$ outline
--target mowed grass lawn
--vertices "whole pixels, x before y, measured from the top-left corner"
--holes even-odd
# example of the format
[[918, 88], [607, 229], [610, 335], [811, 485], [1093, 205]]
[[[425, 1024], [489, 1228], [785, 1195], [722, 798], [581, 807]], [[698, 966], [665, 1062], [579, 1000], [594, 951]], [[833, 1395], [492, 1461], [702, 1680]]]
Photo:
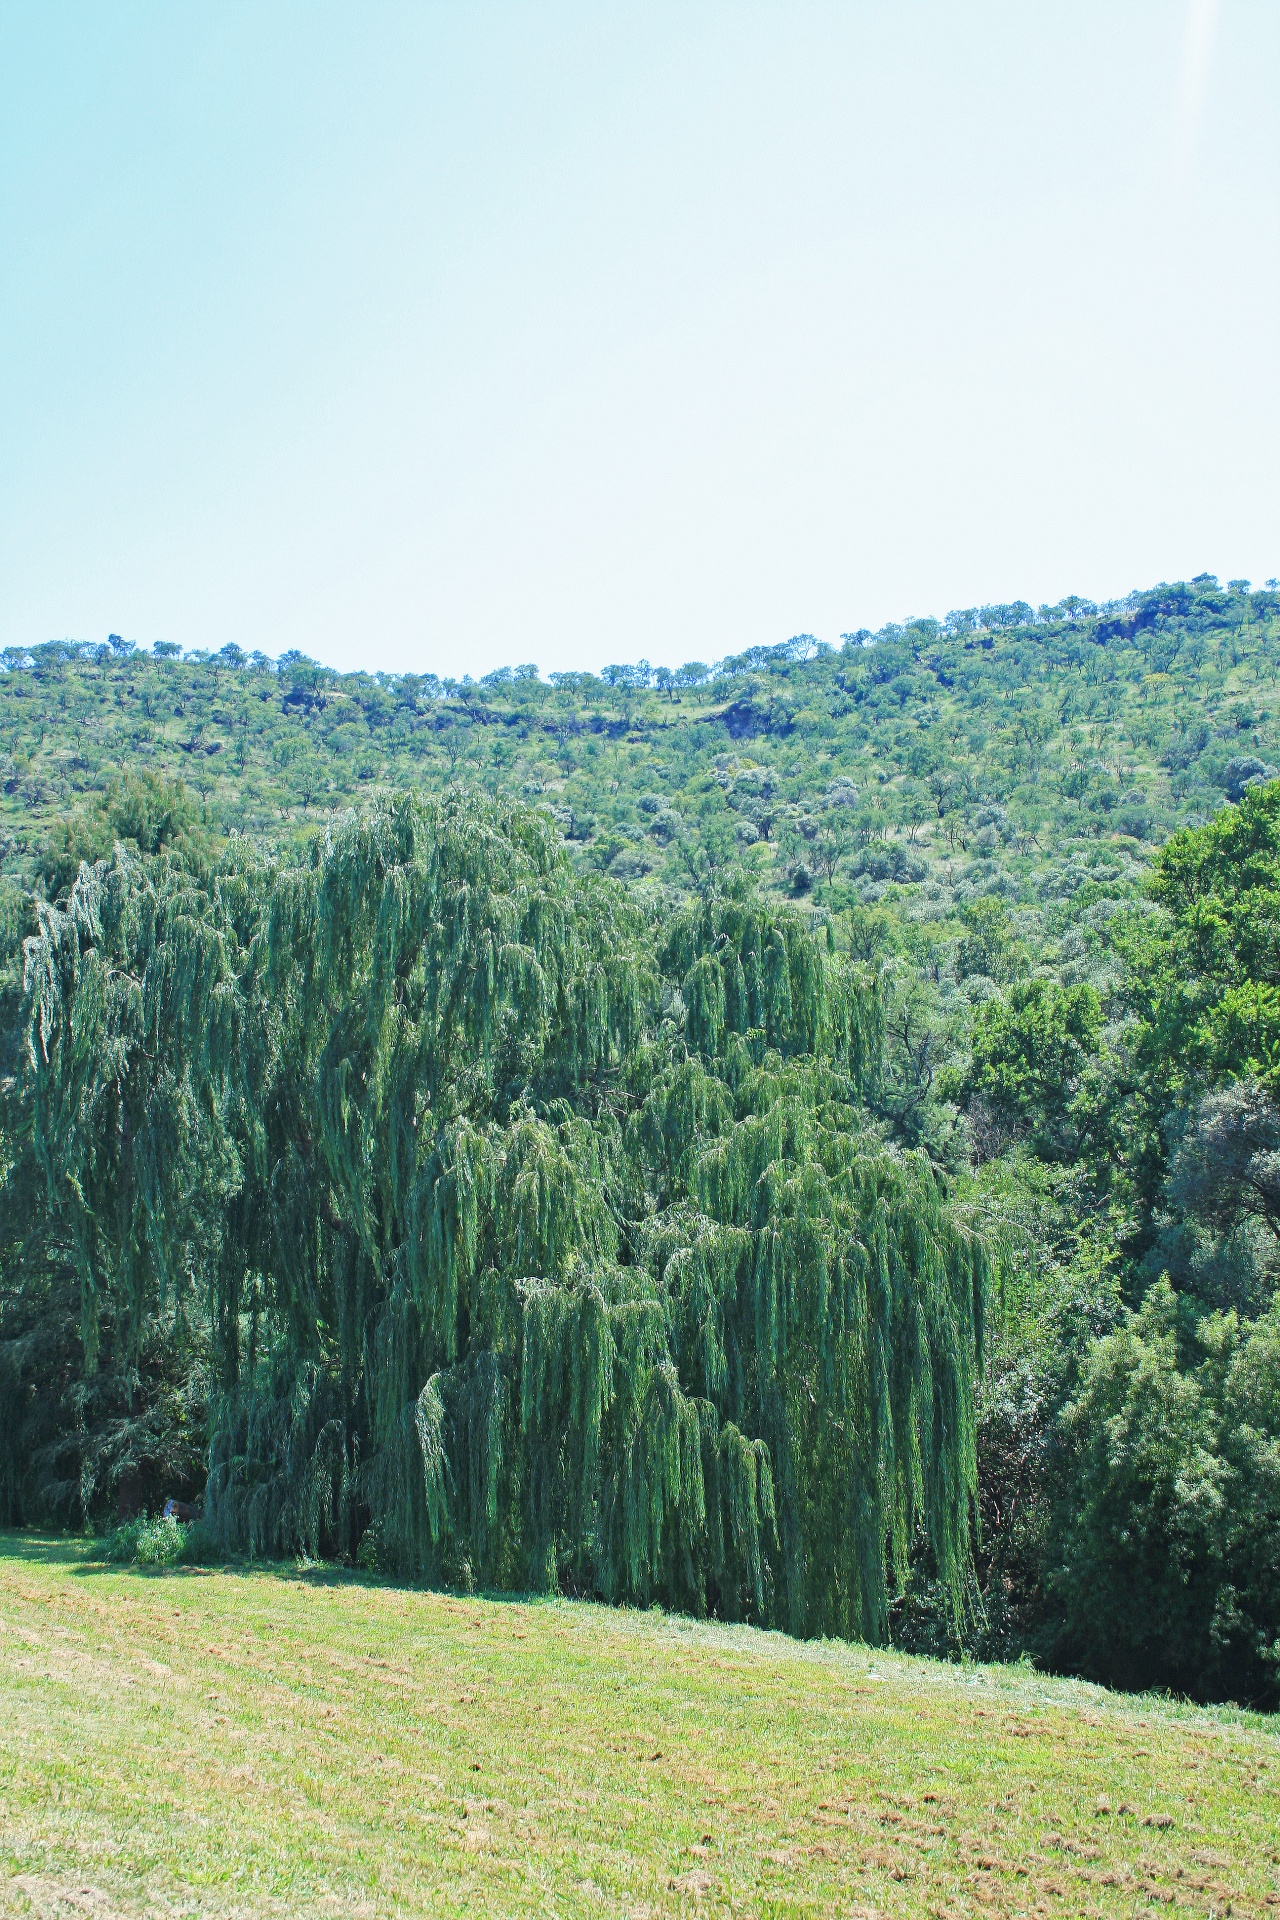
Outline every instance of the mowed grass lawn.
[[260, 1914], [736, 1915], [1133, 1914], [1161, 1902], [1198, 1914], [1259, 1915], [1280, 1905], [1280, 1728], [1239, 1714], [1194, 1712], [1011, 1669], [952, 1669], [891, 1654], [580, 1604], [471, 1599], [292, 1569], [138, 1572], [104, 1569], [74, 1545], [0, 1535], [0, 1911], [7, 1915]]

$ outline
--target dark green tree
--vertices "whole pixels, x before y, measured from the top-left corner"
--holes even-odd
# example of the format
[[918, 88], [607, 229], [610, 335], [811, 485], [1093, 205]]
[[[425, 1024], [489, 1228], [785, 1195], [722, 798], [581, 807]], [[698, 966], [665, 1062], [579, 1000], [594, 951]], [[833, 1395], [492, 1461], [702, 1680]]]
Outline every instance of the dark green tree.
[[655, 934], [616, 886], [576, 874], [544, 815], [457, 795], [437, 804], [404, 798], [352, 822], [302, 867], [265, 868], [246, 857], [199, 874], [171, 855], [114, 857], [82, 871], [64, 907], [45, 907], [28, 955], [36, 1147], [78, 1260], [88, 1362], [107, 1303], [133, 1341], [165, 1300], [186, 1301], [208, 1321], [215, 1383], [207, 1517], [228, 1545], [259, 1551], [366, 1549], [390, 1568], [648, 1599], [785, 1623], [797, 1631], [885, 1634], [890, 1587], [923, 1529], [957, 1609], [964, 1603], [975, 1480], [973, 1390], [988, 1275], [983, 1248], [948, 1205], [925, 1160], [885, 1153], [862, 1101], [877, 1081], [883, 1024], [875, 982], [792, 914], [714, 895]]

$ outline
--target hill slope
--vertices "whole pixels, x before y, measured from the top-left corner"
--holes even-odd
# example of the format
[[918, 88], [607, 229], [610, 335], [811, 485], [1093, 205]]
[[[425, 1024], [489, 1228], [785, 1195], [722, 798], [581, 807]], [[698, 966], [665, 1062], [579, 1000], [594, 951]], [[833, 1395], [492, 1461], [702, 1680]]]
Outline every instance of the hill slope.
[[683, 887], [708, 867], [739, 859], [767, 886], [842, 903], [875, 901], [900, 886], [925, 914], [953, 907], [998, 878], [1009, 897], [1067, 900], [1085, 880], [1122, 886], [1173, 826], [1197, 822], [1280, 757], [1280, 594], [1199, 577], [1100, 610], [1074, 598], [1037, 616], [1021, 602], [850, 635], [839, 650], [801, 638], [672, 675], [637, 665], [539, 679], [532, 667], [456, 681], [429, 675], [339, 674], [293, 654], [275, 663], [230, 644], [212, 658], [63, 643], [6, 652], [0, 686], [0, 818], [9, 870], [29, 868], [57, 819], [86, 805], [125, 772], [182, 778], [211, 829], [285, 840], [388, 785], [439, 789], [457, 779], [547, 804], [580, 857], [624, 880]]
[[0, 1543], [0, 1707], [7, 1731], [0, 1768], [0, 1912], [136, 1914], [708, 1913], [910, 1915], [967, 1910], [1123, 1914], [1154, 1901], [1197, 1914], [1259, 1914], [1279, 1903], [1280, 1739], [1261, 1723], [1117, 1697], [1017, 1670], [950, 1670], [903, 1657], [565, 1603], [500, 1603], [262, 1570], [145, 1577], [93, 1568], [74, 1550], [9, 1537]]

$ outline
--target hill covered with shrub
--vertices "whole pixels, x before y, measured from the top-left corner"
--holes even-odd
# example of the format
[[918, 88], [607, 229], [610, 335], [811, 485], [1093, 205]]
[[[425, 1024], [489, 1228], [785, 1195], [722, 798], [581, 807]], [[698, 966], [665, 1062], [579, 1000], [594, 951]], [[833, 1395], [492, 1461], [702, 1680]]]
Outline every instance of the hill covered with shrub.
[[741, 862], [770, 890], [866, 897], [886, 885], [941, 887], [934, 903], [995, 869], [1058, 900], [1093, 878], [1108, 881], [1176, 826], [1197, 823], [1280, 759], [1280, 593], [1199, 577], [1100, 609], [1076, 598], [1038, 612], [1020, 602], [849, 634], [837, 648], [805, 636], [706, 665], [653, 670], [645, 662], [541, 679], [533, 666], [456, 679], [410, 674], [337, 673], [294, 653], [274, 661], [229, 643], [219, 653], [182, 655], [176, 647], [59, 642], [6, 651], [0, 685], [0, 758], [6, 867], [26, 871], [48, 853], [48, 829], [97, 806], [115, 781], [144, 772], [185, 783], [194, 819], [216, 835], [240, 832], [279, 845], [380, 790], [465, 784], [546, 806], [580, 858], [625, 880], [684, 888], [725, 863]]

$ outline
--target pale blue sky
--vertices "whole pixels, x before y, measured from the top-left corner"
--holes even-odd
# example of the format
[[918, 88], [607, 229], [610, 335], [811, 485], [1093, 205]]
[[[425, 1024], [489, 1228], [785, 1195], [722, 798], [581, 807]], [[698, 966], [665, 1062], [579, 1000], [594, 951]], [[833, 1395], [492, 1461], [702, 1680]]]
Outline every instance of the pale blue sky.
[[1272, 0], [1013, 0], [594, 5], [61, 4], [0, 0], [0, 644], [105, 636], [306, 651], [331, 663], [463, 673], [531, 659], [547, 670], [644, 656], [665, 663], [994, 599], [1102, 596], [1205, 569], [1259, 580], [1280, 570], [1280, 7]]

